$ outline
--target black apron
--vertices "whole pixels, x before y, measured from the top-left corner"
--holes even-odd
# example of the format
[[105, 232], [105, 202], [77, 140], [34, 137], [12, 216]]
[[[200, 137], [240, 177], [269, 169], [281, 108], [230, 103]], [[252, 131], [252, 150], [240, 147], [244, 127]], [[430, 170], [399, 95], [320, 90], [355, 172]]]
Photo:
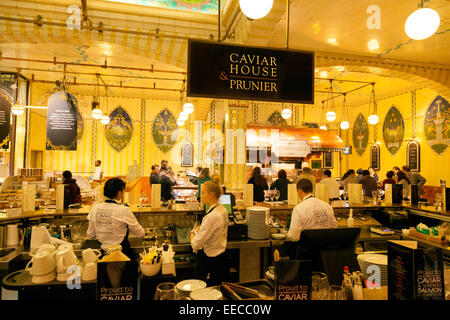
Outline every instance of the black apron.
[[[135, 258], [135, 255], [131, 248], [128, 238], [129, 236], [129, 230], [128, 225], [126, 225], [127, 229], [126, 235], [125, 236], [123, 240], [120, 244], [122, 248], [122, 252], [132, 260]], [[113, 203], [119, 205], [121, 205], [120, 204], [113, 200], [108, 199], [104, 201], [106, 202], [104, 203]], [[103, 249], [101, 249], [102, 254], [104, 255], [105, 253]]]

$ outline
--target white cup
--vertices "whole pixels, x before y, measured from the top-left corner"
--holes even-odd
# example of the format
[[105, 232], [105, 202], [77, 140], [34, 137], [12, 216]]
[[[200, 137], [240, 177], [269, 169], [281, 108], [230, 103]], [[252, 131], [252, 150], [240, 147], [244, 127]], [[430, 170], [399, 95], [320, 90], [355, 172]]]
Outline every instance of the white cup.
[[36, 253], [47, 251], [49, 254], [53, 254], [54, 253], [56, 249], [54, 245], [46, 243], [47, 244], [42, 244], [38, 249]]
[[36, 253], [32, 259], [28, 263], [24, 269], [29, 272], [33, 276], [42, 276], [48, 274], [53, 271], [56, 267], [54, 258], [54, 254], [55, 253], [51, 254], [47, 251], [41, 251], [43, 252]]
[[63, 261], [65, 268], [66, 268], [72, 265], [76, 265], [80, 262], [79, 261], [75, 254], [72, 250], [68, 249], [61, 251], [57, 254], [61, 254], [63, 257]]
[[82, 253], [83, 260], [85, 264], [92, 262], [96, 262], [101, 255], [101, 254], [100, 250], [88, 248], [89, 249], [85, 249]]
[[97, 277], [97, 263], [93, 262], [89, 262], [84, 265], [84, 269], [82, 275], [82, 280], [85, 281], [91, 281], [96, 279]]
[[70, 243], [66, 243], [68, 244], [63, 244], [59, 245], [56, 251], [59, 252], [63, 251], [68, 249], [73, 251], [73, 245]]

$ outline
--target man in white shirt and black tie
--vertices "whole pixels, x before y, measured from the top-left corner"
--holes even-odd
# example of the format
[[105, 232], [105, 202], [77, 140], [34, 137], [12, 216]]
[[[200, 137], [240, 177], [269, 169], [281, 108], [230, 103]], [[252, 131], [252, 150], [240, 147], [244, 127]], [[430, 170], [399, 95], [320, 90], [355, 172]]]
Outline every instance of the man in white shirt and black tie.
[[201, 199], [202, 203], [209, 206], [208, 212], [203, 218], [200, 226], [191, 232], [191, 245], [194, 252], [197, 252], [197, 267], [196, 272], [199, 279], [207, 282], [208, 286], [218, 285], [225, 280], [227, 269], [225, 252], [227, 243], [228, 219], [228, 214], [226, 208], [219, 203], [219, 199], [221, 195], [221, 188], [218, 184], [208, 181], [202, 184], [201, 193]]

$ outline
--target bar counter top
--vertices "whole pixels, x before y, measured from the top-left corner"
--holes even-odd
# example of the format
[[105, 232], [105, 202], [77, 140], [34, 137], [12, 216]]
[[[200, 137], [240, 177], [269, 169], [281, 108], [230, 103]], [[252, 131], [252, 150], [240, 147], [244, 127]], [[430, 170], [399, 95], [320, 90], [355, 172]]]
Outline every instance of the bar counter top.
[[[450, 211], [443, 212], [437, 210], [432, 206], [416, 205], [412, 205], [407, 202], [400, 204], [389, 204], [374, 205], [368, 202], [363, 204], [351, 204], [341, 201], [342, 202], [333, 204], [333, 209], [339, 211], [352, 209], [359, 210], [369, 210], [392, 209], [400, 210], [405, 209], [417, 214], [450, 222]], [[23, 212], [20, 216], [8, 217], [4, 214], [0, 214], [0, 224], [26, 219], [31, 219], [57, 217], [66, 217], [87, 216], [92, 206], [84, 204], [81, 208], [58, 211], [55, 209], [40, 209], [33, 212]], [[142, 207], [135, 205], [130, 206], [133, 213], [137, 215], [144, 214], [148, 214], [175, 215], [180, 213], [195, 214], [201, 214], [205, 211], [198, 205], [176, 204], [174, 208], [170, 209], [166, 207], [156, 208], [151, 208], [150, 206]], [[253, 206], [264, 206], [270, 209], [271, 214], [291, 214], [295, 206], [286, 204], [278, 205], [274, 205], [267, 203], [258, 203]], [[238, 205], [236, 209], [245, 214], [246, 207]]]

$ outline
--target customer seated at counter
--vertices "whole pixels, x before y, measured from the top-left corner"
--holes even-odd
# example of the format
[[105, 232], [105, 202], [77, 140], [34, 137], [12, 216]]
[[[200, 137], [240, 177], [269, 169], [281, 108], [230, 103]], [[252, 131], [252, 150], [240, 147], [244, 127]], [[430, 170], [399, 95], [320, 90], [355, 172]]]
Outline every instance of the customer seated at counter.
[[370, 173], [371, 176], [375, 179], [377, 183], [379, 182], [379, 178], [376, 172], [373, 167], [369, 167], [368, 169]]
[[271, 190], [279, 190], [280, 194], [279, 200], [283, 201], [288, 199], [288, 184], [290, 184], [289, 178], [288, 180], [287, 178], [287, 174], [285, 170], [282, 169], [278, 171], [278, 179], [271, 184], [270, 189]]
[[174, 177], [173, 172], [170, 168], [166, 167], [161, 167], [160, 172], [161, 195], [161, 200], [163, 201], [167, 201], [175, 198], [174, 197], [172, 191], [172, 186], [176, 185], [176, 181]]
[[192, 230], [190, 238], [193, 251], [197, 253], [197, 264], [196, 273], [198, 278], [207, 282], [208, 286], [218, 285], [225, 280], [227, 269], [225, 252], [227, 244], [228, 220], [228, 213], [225, 207], [218, 202], [221, 195], [221, 189], [219, 185], [211, 181], [208, 181], [203, 184], [201, 191], [201, 199], [202, 203], [209, 206], [209, 210], [203, 218], [201, 224], [196, 230]]
[[297, 190], [299, 198], [302, 199], [301, 203], [295, 206], [292, 213], [290, 227], [287, 236], [287, 241], [299, 241], [302, 230], [308, 229], [337, 228], [337, 223], [333, 209], [328, 203], [316, 198], [312, 194], [312, 183], [307, 179], [300, 179], [297, 184]]
[[157, 164], [153, 164], [155, 165], [152, 165], [151, 170], [150, 181], [150, 185], [155, 184], [160, 184], [159, 166]]
[[106, 181], [104, 188], [104, 195], [107, 199], [102, 203], [94, 205], [88, 214], [89, 226], [87, 232], [87, 236], [91, 239], [97, 238], [101, 244], [102, 254], [107, 247], [120, 244], [122, 247], [122, 252], [131, 259], [135, 258], [128, 240], [129, 230], [138, 237], [143, 237], [145, 233], [143, 228], [139, 223], [129, 207], [119, 204], [123, 197], [123, 192], [126, 186], [124, 181], [119, 178], [112, 178]]
[[339, 200], [340, 194], [339, 189], [339, 185], [336, 180], [336, 179], [331, 177], [331, 171], [327, 169], [327, 170], [324, 171], [322, 180], [318, 183], [322, 184], [326, 184], [328, 185], [329, 193], [329, 199], [332, 200]]
[[[411, 172], [411, 168], [410, 167], [405, 165], [406, 166], [402, 166], [402, 171], [403, 171], [410, 181], [411, 185], [418, 185], [418, 196], [421, 197], [425, 192], [423, 191], [423, 187], [425, 184], [427, 180], [418, 172]], [[426, 199], [422, 199], [425, 200], [426, 202]]]
[[362, 186], [363, 194], [365, 197], [372, 198], [373, 196], [373, 191], [377, 191], [378, 189], [378, 185], [375, 179], [371, 176], [369, 171], [365, 169], [362, 173], [363, 178], [359, 182]]
[[62, 175], [63, 175], [64, 181], [63, 179], [63, 184], [67, 185], [66, 189], [68, 202], [68, 205], [78, 203], [82, 203], [80, 188], [76, 182], [76, 180], [72, 178], [72, 173], [69, 171], [64, 171]]
[[399, 170], [396, 174], [396, 182], [397, 184], [401, 184], [403, 187], [403, 199], [405, 200], [409, 200], [410, 188], [411, 183], [409, 179], [403, 171]]
[[383, 189], [381, 190], [385, 190], [385, 186], [388, 184], [396, 184], [395, 180], [393, 179], [394, 175], [394, 172], [392, 171], [388, 171], [386, 174], [386, 179], [383, 180], [381, 188]]
[[[357, 184], [358, 182], [357, 177], [356, 179], [356, 174], [354, 169], [349, 169], [343, 176], [341, 180], [344, 188], [343, 192], [344, 196], [344, 199], [347, 194], [348, 194], [348, 184], [352, 183], [353, 184]], [[348, 200], [346, 199], [345, 199], [343, 200]]]
[[256, 202], [264, 202], [265, 199], [264, 190], [269, 190], [266, 178], [261, 174], [261, 168], [259, 167], [255, 167], [252, 172], [252, 177], [248, 180], [247, 184], [253, 184], [253, 200]]

